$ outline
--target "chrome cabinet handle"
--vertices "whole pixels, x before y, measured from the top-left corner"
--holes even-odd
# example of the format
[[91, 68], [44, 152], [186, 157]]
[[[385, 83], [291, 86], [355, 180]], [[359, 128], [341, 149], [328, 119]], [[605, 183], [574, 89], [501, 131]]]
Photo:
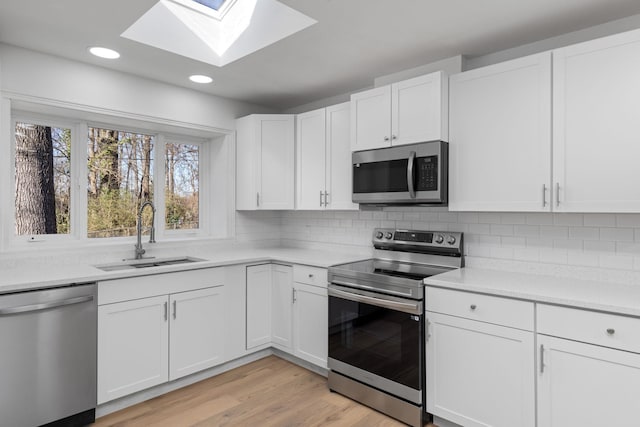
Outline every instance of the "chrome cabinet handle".
[[411, 150], [407, 165], [407, 179], [409, 194], [411, 198], [416, 198], [413, 179], [414, 173], [414, 164], [416, 156], [416, 152]]
[[260, 205], [260, 196], [258, 191], [256, 194], [256, 204], [258, 208]]
[[540, 345], [540, 373], [542, 374], [544, 371], [545, 366], [544, 361], [544, 346], [542, 345]]
[[310, 273], [309, 275], [308, 273], [308, 277], [310, 278], [313, 278], [314, 276], [314, 275]]
[[615, 333], [615, 329], [611, 328], [608, 328], [606, 331], [608, 335], [614, 335]]
[[556, 189], [555, 193], [556, 199], [556, 206], [557, 208], [560, 204], [560, 198], [559, 196], [560, 186], [559, 182], [556, 182]]
[[326, 190], [324, 193], [324, 206], [327, 207], [329, 203], [329, 198], [328, 200], [329, 194]]
[[428, 342], [431, 336], [430, 331], [430, 327], [431, 323], [428, 318], [425, 318], [425, 325], [426, 337], [425, 341]]
[[471, 310], [474, 311], [476, 310], [477, 306], [476, 304], [471, 304], [470, 307]]
[[546, 198], [546, 186], [547, 185], [543, 184], [542, 189], [542, 206], [543, 208], [546, 207], [547, 203]]
[[177, 315], [177, 302], [175, 299], [173, 302], [173, 319], [176, 319]]
[[319, 206], [322, 207], [323, 205], [323, 192], [324, 191], [320, 190], [319, 195]]
[[164, 304], [164, 320], [167, 321], [168, 319], [168, 302], [165, 301]]
[[0, 310], [0, 316], [31, 312], [44, 310], [54, 308], [86, 302], [91, 301], [95, 298], [92, 294], [88, 296], [82, 296], [68, 299], [49, 302], [43, 303], [26, 305], [6, 308]]
[[292, 288], [292, 303], [295, 303], [297, 299], [296, 296], [296, 289], [294, 288]]

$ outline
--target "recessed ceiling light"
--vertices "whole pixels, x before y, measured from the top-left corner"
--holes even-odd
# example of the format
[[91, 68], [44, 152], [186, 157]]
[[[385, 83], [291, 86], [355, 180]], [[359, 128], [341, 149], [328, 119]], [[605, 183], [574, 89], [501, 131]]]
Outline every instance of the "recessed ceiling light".
[[117, 51], [110, 49], [102, 47], [91, 47], [89, 50], [91, 54], [92, 54], [99, 57], [107, 59], [116, 59], [120, 57], [120, 55]]
[[214, 80], [211, 77], [203, 75], [192, 75], [188, 78], [193, 82], [197, 83], [206, 84], [210, 83]]

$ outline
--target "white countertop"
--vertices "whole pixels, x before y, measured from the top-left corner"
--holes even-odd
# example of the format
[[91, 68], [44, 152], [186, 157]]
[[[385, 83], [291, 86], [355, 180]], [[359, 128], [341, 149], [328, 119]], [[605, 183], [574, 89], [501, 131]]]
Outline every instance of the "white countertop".
[[71, 265], [34, 265], [32, 269], [23, 267], [4, 269], [0, 272], [0, 294], [12, 292], [54, 287], [64, 285], [108, 280], [121, 278], [164, 273], [229, 265], [273, 261], [291, 264], [299, 264], [322, 267], [369, 258], [361, 253], [355, 254], [295, 248], [269, 247], [256, 249], [217, 249], [210, 252], [186, 253], [186, 255], [207, 260], [206, 261], [139, 269], [131, 269], [112, 271], [107, 272], [90, 265], [83, 264]]
[[640, 285], [610, 283], [523, 273], [518, 273], [476, 268], [463, 268], [424, 279], [425, 285], [457, 290], [474, 292], [519, 299], [615, 313], [633, 316], [640, 316]]

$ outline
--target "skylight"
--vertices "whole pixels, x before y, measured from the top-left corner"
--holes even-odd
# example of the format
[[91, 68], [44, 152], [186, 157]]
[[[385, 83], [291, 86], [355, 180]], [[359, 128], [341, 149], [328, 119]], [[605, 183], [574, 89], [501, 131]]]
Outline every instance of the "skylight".
[[315, 20], [276, 0], [159, 0], [156, 4], [120, 35], [126, 38], [216, 66], [223, 66], [315, 24]]
[[195, 1], [195, 2], [205, 6], [214, 10], [218, 11], [222, 5], [227, 0], [192, 0]]

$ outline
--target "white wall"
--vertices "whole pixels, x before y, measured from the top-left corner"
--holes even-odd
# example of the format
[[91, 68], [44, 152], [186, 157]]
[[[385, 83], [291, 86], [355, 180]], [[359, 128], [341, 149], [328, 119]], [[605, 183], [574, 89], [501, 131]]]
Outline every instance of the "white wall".
[[6, 96], [18, 95], [38, 98], [54, 102], [63, 102], [84, 110], [98, 108], [104, 112], [111, 112], [115, 115], [132, 114], [141, 118], [162, 119], [180, 125], [194, 125], [223, 130], [235, 130], [234, 119], [251, 113], [273, 112], [264, 107], [205, 94], [199, 92], [146, 79], [136, 76], [7, 45], [0, 44], [0, 60], [3, 66], [0, 88]]

